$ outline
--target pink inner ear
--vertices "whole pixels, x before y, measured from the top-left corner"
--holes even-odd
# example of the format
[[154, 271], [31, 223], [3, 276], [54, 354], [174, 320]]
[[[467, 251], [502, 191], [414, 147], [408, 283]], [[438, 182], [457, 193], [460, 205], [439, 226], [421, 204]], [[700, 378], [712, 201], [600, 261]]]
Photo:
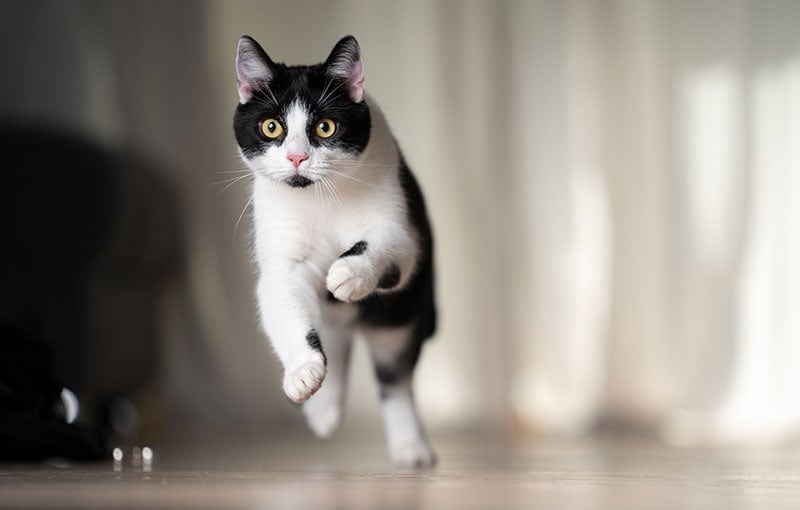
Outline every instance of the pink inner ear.
[[241, 104], [248, 102], [252, 97], [252, 89], [250, 85], [243, 80], [237, 78], [237, 86]]
[[363, 61], [360, 59], [353, 64], [351, 75], [349, 82], [351, 99], [357, 103], [362, 101], [365, 87], [364, 76], [364, 70]]

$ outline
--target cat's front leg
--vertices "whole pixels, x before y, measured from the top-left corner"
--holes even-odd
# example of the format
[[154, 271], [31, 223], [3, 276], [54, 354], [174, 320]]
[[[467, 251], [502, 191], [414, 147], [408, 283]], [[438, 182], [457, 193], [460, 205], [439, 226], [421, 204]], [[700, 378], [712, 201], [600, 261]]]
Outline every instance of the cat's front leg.
[[[320, 335], [327, 362], [327, 373], [324, 383], [319, 390], [303, 404], [303, 412], [309, 426], [318, 437], [327, 438], [337, 429], [342, 419], [351, 347], [352, 331], [347, 325], [337, 325], [324, 320], [320, 325]], [[340, 303], [331, 306], [341, 307]]]
[[303, 402], [316, 393], [326, 376], [326, 361], [319, 335], [315, 326], [319, 321], [320, 314], [318, 296], [301, 267], [294, 265], [273, 264], [263, 268], [258, 287], [258, 300], [263, 327], [284, 367], [283, 389], [288, 398], [297, 403]]
[[416, 246], [410, 236], [400, 232], [392, 232], [389, 228], [382, 231], [366, 235], [341, 254], [329, 269], [326, 282], [327, 288], [337, 300], [348, 302], [357, 302], [377, 291], [389, 292], [402, 287], [409, 278], [413, 269], [416, 252]]

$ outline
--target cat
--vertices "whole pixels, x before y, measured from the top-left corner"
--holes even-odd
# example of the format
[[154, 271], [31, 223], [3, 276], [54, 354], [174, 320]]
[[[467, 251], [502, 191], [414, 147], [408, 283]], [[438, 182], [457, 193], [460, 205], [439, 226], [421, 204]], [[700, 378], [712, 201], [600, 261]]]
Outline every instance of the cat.
[[290, 400], [300, 404], [309, 426], [319, 437], [329, 437], [341, 421], [352, 336], [357, 332], [367, 341], [379, 386], [388, 449], [392, 462], [401, 467], [433, 466], [436, 459], [419, 418], [412, 391], [412, 376], [423, 342], [433, 335], [436, 326], [432, 234], [421, 190], [406, 163], [379, 107], [365, 91], [364, 66], [360, 45], [352, 35], [337, 42], [324, 63], [308, 66], [290, 66], [274, 62], [254, 39], [245, 35], [238, 42], [236, 66], [239, 99], [234, 118], [234, 132], [242, 159], [254, 176], [252, 196], [255, 259], [259, 274], [256, 292], [262, 327], [284, 367], [283, 390]]

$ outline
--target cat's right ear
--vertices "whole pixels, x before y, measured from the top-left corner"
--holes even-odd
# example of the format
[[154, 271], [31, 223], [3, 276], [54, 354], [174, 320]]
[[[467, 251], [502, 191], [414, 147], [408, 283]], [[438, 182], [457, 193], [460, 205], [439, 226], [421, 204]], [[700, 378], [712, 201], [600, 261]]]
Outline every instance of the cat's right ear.
[[260, 45], [250, 36], [242, 35], [238, 43], [236, 61], [237, 87], [241, 105], [248, 102], [252, 98], [254, 91], [266, 88], [274, 76], [274, 69], [275, 65]]

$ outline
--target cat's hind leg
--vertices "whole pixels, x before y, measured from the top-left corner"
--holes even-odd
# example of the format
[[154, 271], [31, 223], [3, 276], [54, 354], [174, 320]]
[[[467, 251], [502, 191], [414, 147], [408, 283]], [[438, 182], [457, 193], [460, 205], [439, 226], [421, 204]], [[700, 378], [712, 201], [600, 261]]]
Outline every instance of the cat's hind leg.
[[342, 420], [352, 340], [352, 332], [349, 327], [332, 325], [322, 322], [319, 332], [319, 337], [322, 347], [327, 359], [327, 375], [320, 388], [310, 399], [303, 403], [302, 409], [309, 427], [318, 437], [327, 438], [337, 429]]
[[381, 403], [388, 449], [392, 462], [399, 467], [426, 467], [434, 465], [436, 460], [418, 415], [412, 389], [412, 375], [419, 353], [422, 341], [416, 337], [412, 326], [389, 328], [373, 328], [362, 330], [368, 343], [380, 389]]

